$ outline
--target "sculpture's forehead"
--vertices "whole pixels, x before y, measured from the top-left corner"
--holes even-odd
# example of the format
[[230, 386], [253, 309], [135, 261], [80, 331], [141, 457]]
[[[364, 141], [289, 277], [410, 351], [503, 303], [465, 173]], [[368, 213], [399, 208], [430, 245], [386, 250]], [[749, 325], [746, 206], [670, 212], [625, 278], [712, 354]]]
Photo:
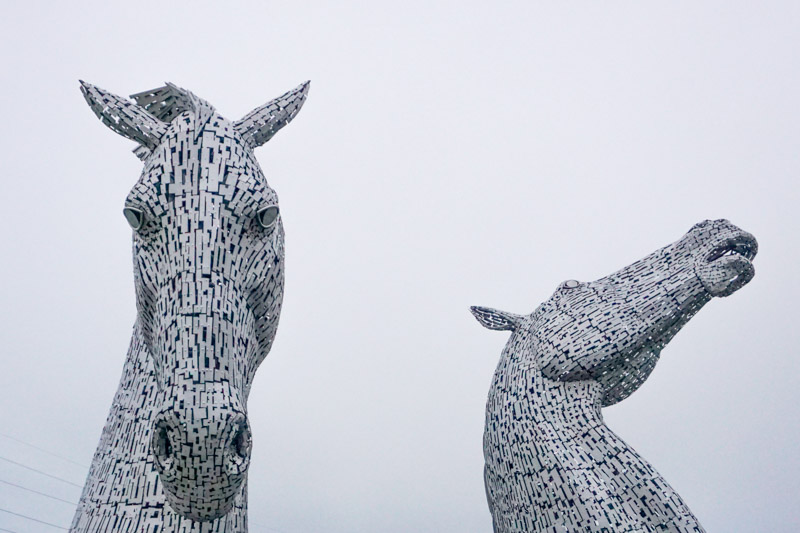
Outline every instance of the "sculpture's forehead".
[[166, 208], [175, 198], [193, 195], [204, 195], [212, 202], [225, 205], [230, 209], [247, 209], [259, 204], [277, 204], [277, 196], [270, 187], [258, 163], [230, 121], [217, 114], [202, 118], [189, 113], [184, 113], [172, 121], [161, 143], [147, 161], [139, 182], [132, 192], [132, 196]]
[[687, 252], [690, 244], [696, 242], [696, 235], [687, 234], [681, 240], [660, 249], [602, 278], [587, 282], [580, 282], [575, 288], [569, 288], [570, 281], [560, 285], [549, 298], [534, 311], [532, 323], [535, 329], [541, 328], [552, 329], [552, 322], [562, 323], [566, 321], [585, 320], [591, 321], [594, 314], [593, 309], [598, 309], [597, 313], [602, 313], [601, 307], [612, 305], [618, 305], [621, 298], [629, 301], [640, 293], [645, 293], [651, 290], [653, 281], [685, 268], [691, 259], [691, 254]]
[[221, 139], [226, 138], [233, 138], [234, 135], [241, 140], [241, 138], [235, 130], [233, 123], [215, 111], [208, 110], [204, 112], [195, 112], [185, 111], [171, 121], [168, 129], [164, 137], [165, 139], [171, 136], [181, 137], [185, 136], [196, 137], [200, 134], [208, 133], [217, 136]]
[[167, 147], [166, 155], [180, 154], [169, 161], [174, 165], [197, 163], [212, 167], [222, 161], [239, 166], [258, 166], [252, 153], [232, 122], [215, 112], [203, 113], [184, 112], [173, 120], [162, 139], [161, 147]]
[[549, 299], [542, 303], [533, 313], [531, 324], [533, 330], [539, 332], [545, 331], [550, 332], [559, 331], [562, 327], [577, 321], [590, 320], [592, 314], [591, 309], [600, 307], [608, 302], [607, 292], [614, 290], [598, 282], [584, 283], [579, 288], [567, 289], [560, 286]]

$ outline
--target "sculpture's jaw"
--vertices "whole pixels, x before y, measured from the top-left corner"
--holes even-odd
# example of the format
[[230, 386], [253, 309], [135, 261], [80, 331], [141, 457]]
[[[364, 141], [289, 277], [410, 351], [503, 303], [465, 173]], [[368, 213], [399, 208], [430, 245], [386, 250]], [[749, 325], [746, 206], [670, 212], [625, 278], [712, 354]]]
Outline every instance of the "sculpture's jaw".
[[698, 259], [696, 266], [696, 272], [703, 286], [710, 295], [716, 297], [723, 297], [731, 295], [749, 282], [754, 276], [755, 272], [752, 261], [757, 252], [757, 243], [754, 237], [748, 233], [741, 230], [724, 238], [713, 245], [708, 253]]

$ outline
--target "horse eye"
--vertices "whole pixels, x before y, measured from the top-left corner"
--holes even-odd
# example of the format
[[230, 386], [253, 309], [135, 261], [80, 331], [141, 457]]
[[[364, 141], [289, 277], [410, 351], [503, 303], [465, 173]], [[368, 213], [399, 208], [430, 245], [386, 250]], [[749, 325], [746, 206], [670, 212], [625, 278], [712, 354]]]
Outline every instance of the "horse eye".
[[576, 288], [581, 284], [576, 280], [569, 280], [564, 282], [562, 286], [567, 289], [572, 289]]
[[132, 229], [137, 230], [141, 228], [143, 224], [144, 220], [144, 211], [134, 208], [127, 207], [123, 209], [123, 213], [125, 217]]
[[277, 218], [279, 214], [279, 208], [273, 205], [260, 209], [257, 213], [258, 222], [263, 228], [268, 229], [272, 228], [276, 222]]

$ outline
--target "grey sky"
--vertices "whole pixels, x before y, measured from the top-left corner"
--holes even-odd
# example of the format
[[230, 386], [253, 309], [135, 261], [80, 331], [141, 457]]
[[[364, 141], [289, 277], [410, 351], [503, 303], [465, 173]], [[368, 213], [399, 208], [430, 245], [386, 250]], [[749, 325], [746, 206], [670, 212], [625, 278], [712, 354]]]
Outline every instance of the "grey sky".
[[[78, 77], [123, 96], [172, 81], [211, 102], [232, 120], [309, 78], [310, 97], [295, 121], [256, 153], [270, 183], [280, 195], [287, 243], [286, 301], [274, 350], [257, 376], [248, 405], [255, 439], [250, 479], [251, 532], [488, 532], [491, 527], [482, 485], [483, 408], [490, 380], [507, 335], [483, 330], [468, 313], [468, 305], [486, 305], [520, 313], [532, 311], [563, 279], [596, 279], [674, 241], [700, 219], [728, 218], [760, 241], [755, 280], [731, 298], [712, 302], [681, 331], [646, 384], [628, 400], [604, 411], [608, 424], [671, 482], [709, 531], [796, 532], [800, 491], [798, 349], [797, 220], [800, 131], [798, 40], [799, 5], [794, 2], [503, 2], [412, 2], [245, 2], [21, 3], [6, 6], [0, 25], [5, 127], [0, 131], [6, 203], [0, 215], [3, 363], [0, 379], [0, 432], [89, 464], [118, 382], [135, 314], [129, 228], [122, 215], [123, 200], [141, 170], [131, 142], [110, 132], [92, 114], [78, 91]], [[0, 507], [68, 526], [73, 507], [0, 484]], [[0, 455], [82, 484], [86, 470], [0, 437]], [[79, 489], [0, 461], [0, 478], [76, 501]], [[36, 533], [57, 531], [0, 513], [0, 528]]]

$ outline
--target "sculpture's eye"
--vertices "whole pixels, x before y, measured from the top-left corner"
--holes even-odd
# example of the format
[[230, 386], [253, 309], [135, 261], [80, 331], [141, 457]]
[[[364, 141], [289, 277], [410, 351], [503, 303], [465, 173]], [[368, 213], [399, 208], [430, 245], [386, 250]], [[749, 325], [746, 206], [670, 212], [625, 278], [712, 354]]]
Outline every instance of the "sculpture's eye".
[[123, 208], [123, 213], [125, 217], [132, 229], [137, 230], [141, 228], [144, 222], [144, 212], [139, 209], [129, 207]]
[[277, 220], [279, 214], [279, 210], [278, 206], [273, 205], [260, 209], [257, 213], [257, 218], [259, 223], [263, 228], [267, 229], [271, 229], [275, 224]]
[[580, 286], [580, 282], [576, 280], [567, 280], [569, 281], [565, 281], [562, 285], [562, 288], [567, 289], [574, 289]]

